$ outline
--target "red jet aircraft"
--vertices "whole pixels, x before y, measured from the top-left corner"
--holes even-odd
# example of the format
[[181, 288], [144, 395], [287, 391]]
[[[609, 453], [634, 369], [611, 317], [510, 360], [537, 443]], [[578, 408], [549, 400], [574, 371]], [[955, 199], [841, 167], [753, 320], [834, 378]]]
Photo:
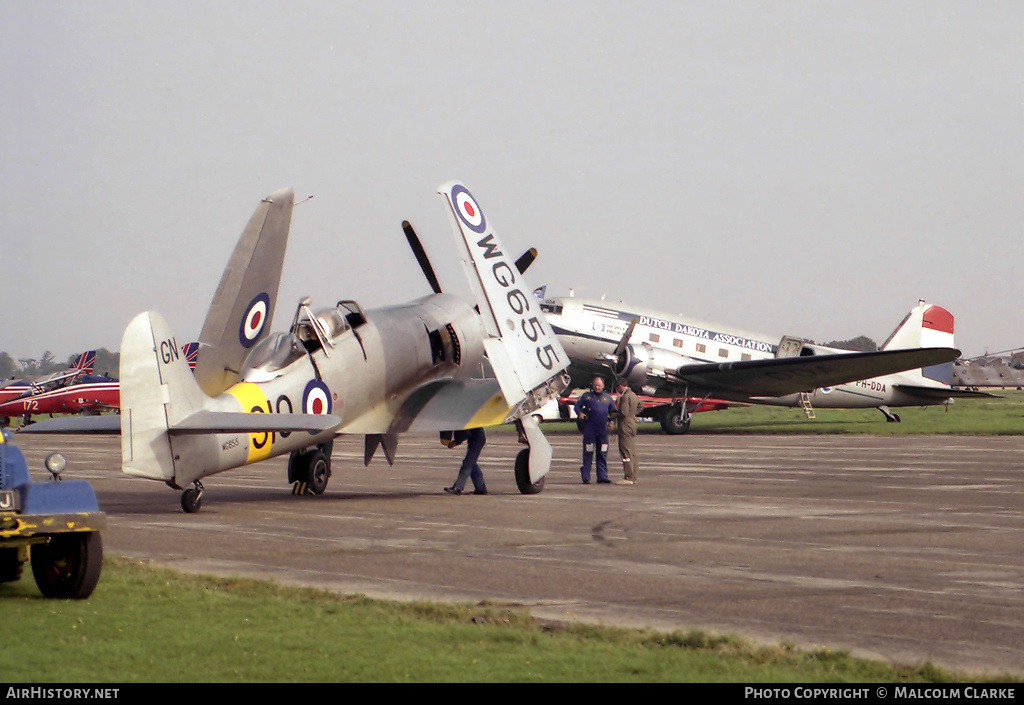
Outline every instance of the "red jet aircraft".
[[[44, 379], [31, 382], [14, 381], [0, 389], [0, 426], [8, 426], [11, 417], [24, 417], [23, 425], [29, 425], [33, 414], [96, 414], [106, 411], [118, 411], [120, 403], [119, 380], [100, 375], [91, 374], [95, 358], [95, 351], [90, 351], [80, 356], [73, 367]], [[199, 344], [193, 342], [182, 347], [190, 366], [194, 368]]]

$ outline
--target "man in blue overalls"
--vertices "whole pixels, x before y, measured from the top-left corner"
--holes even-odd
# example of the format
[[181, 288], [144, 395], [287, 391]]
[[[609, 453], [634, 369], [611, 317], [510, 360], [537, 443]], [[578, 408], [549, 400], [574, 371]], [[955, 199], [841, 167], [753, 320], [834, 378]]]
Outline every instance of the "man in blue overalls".
[[574, 412], [584, 421], [583, 430], [583, 463], [580, 469], [583, 484], [589, 484], [593, 458], [596, 452], [596, 471], [598, 483], [609, 483], [607, 472], [608, 426], [610, 415], [614, 413], [616, 407], [611, 395], [604, 391], [604, 379], [597, 375], [592, 381], [592, 390], [585, 392], [574, 406]]

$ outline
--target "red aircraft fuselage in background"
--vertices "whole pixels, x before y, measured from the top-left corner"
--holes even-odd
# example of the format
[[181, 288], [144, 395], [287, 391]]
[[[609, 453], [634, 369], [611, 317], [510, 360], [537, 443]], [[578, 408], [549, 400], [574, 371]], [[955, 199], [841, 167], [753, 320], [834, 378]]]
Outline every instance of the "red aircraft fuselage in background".
[[33, 393], [31, 385], [16, 382], [0, 390], [0, 425], [7, 425], [11, 417], [24, 417], [28, 422], [34, 414], [58, 414], [97, 413], [104, 411], [117, 410], [119, 406], [119, 382], [99, 375], [83, 375], [74, 382], [54, 389]]

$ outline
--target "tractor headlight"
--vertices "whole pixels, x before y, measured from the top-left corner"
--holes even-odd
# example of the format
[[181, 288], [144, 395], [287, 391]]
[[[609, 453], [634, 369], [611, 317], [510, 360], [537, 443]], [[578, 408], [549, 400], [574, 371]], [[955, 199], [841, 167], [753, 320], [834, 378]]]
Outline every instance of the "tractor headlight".
[[46, 468], [53, 476], [53, 480], [59, 480], [59, 477], [65, 468], [67, 463], [66, 459], [61, 453], [53, 453], [46, 457], [44, 464]]

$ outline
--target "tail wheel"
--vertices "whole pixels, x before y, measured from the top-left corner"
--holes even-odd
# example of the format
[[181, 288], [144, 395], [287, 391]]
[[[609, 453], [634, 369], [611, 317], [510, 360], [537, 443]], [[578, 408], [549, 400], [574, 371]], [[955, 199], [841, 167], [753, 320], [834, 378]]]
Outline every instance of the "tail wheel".
[[202, 491], [194, 487], [183, 490], [180, 501], [182, 509], [187, 513], [196, 513], [201, 509], [202, 503]]
[[529, 469], [529, 448], [524, 448], [518, 454], [516, 458], [514, 471], [516, 484], [521, 494], [538, 494], [543, 490], [545, 478], [543, 477], [535, 483], [531, 483]]
[[45, 597], [61, 599], [85, 599], [91, 595], [99, 580], [103, 559], [101, 538], [99, 532], [84, 532], [52, 535], [48, 543], [32, 545], [30, 552], [30, 558], [33, 575], [36, 583]]

